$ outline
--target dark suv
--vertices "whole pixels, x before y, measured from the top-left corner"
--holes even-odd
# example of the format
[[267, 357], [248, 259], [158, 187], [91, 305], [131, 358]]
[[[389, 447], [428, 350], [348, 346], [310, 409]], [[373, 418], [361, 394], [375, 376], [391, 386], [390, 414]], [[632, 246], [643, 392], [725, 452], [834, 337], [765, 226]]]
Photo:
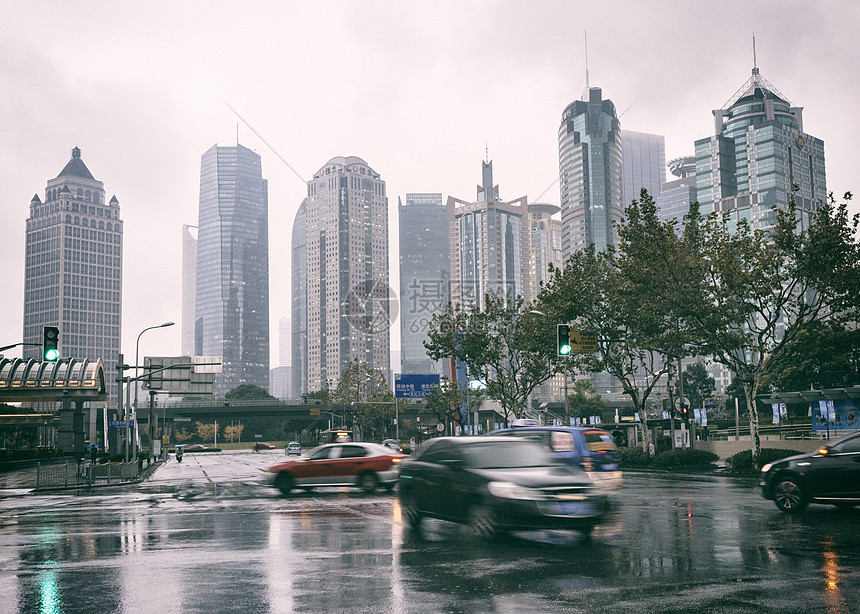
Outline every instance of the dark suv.
[[791, 513], [804, 509], [810, 502], [835, 505], [839, 507], [852, 507], [860, 505], [860, 431], [833, 441], [813, 453], [794, 456], [765, 465], [762, 469], [760, 481], [763, 497], [773, 500], [780, 510]]

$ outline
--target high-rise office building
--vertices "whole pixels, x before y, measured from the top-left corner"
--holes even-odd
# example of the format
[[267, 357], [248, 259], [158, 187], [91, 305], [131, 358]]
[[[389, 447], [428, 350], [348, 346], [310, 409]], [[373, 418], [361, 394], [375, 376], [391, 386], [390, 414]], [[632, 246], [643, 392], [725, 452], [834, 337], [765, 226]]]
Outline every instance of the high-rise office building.
[[622, 159], [623, 177], [622, 207], [625, 208], [630, 205], [631, 201], [639, 199], [643, 188], [647, 190], [650, 196], [656, 200], [660, 194], [662, 186], [665, 181], [665, 138], [661, 135], [657, 135], [625, 130], [622, 134]]
[[[388, 375], [390, 362], [390, 331], [392, 299], [389, 284], [388, 205], [385, 182], [363, 159], [352, 156], [331, 158], [309, 181], [307, 195], [297, 215], [293, 233], [293, 331], [306, 330], [306, 348], [295, 334], [293, 340], [293, 368], [307, 374], [296, 392], [311, 392], [335, 388], [343, 372], [352, 360], [359, 360]], [[296, 270], [297, 255], [304, 264], [303, 269]]]
[[528, 205], [526, 196], [510, 201], [500, 200], [498, 185], [493, 185], [493, 168], [490, 162], [482, 162], [482, 183], [477, 186], [477, 199], [472, 203], [448, 196], [450, 234], [451, 301], [467, 310], [483, 308], [486, 294], [492, 293], [508, 302], [520, 295], [529, 300], [528, 272], [529, 260], [529, 225], [526, 216]]
[[215, 378], [215, 392], [221, 395], [242, 384], [252, 384], [269, 390], [269, 327], [268, 198], [267, 182], [262, 176], [260, 155], [239, 144], [232, 146], [214, 146], [202, 155], [198, 228], [195, 309], [194, 356], [221, 356], [222, 369]]
[[803, 226], [808, 225], [812, 212], [827, 198], [823, 141], [804, 132], [802, 120], [802, 107], [795, 107], [762, 76], [755, 66], [750, 78], [722, 108], [713, 111], [715, 122], [715, 136], [695, 141], [697, 193], [702, 213], [727, 213], [729, 226], [746, 219], [753, 228], [769, 228], [776, 219], [772, 208], [783, 209], [793, 198], [800, 213]]
[[411, 193], [406, 195], [405, 202], [398, 199], [400, 277], [400, 318], [401, 330], [400, 357], [401, 373], [418, 374], [444, 373], [444, 362], [434, 361], [428, 357], [424, 345], [432, 316], [441, 312], [450, 301], [450, 278], [449, 225], [447, 208], [440, 193]]
[[529, 266], [528, 279], [529, 291], [528, 296], [530, 300], [536, 297], [540, 290], [541, 283], [548, 283], [550, 279], [549, 270], [550, 264], [559, 268], [563, 265], [561, 243], [561, 221], [553, 217], [560, 212], [559, 206], [548, 203], [532, 203], [528, 207], [529, 241]]
[[615, 107], [611, 100], [603, 99], [601, 88], [591, 87], [586, 90], [587, 99], [574, 101], [564, 109], [558, 134], [559, 150], [559, 174], [563, 253], [565, 260], [574, 252], [593, 244], [598, 251], [602, 251], [618, 240], [612, 223], [621, 219], [623, 214], [622, 195], [622, 145], [621, 130]]
[[690, 203], [697, 201], [696, 178], [696, 160], [694, 156], [684, 156], [672, 160], [668, 163], [669, 171], [677, 178], [663, 184], [659, 197], [656, 199], [659, 218], [664, 221], [674, 219], [680, 223], [689, 210]]
[[308, 336], [307, 315], [308, 311], [307, 292], [307, 253], [306, 214], [307, 198], [305, 198], [298, 209], [293, 225], [291, 243], [291, 332], [292, 336], [291, 351], [291, 391], [295, 397], [311, 392], [308, 388]]
[[[55, 178], [48, 180], [43, 202], [36, 193], [30, 203], [30, 214], [26, 224], [26, 255], [23, 341], [41, 346], [43, 326], [57, 326], [61, 332], [59, 342], [62, 357], [102, 359], [105, 369], [109, 406], [117, 407], [116, 364], [120, 348], [121, 320], [123, 222], [120, 218], [120, 208], [116, 195], [106, 202], [103, 183], [95, 179], [81, 158], [81, 150], [75, 146], [70, 160]], [[40, 358], [41, 348], [24, 346], [23, 357]]]
[[270, 369], [270, 394], [278, 398], [285, 399], [293, 398], [292, 383], [292, 357], [291, 353], [292, 343], [292, 335], [291, 318], [282, 316], [278, 321], [278, 366]]
[[181, 304], [181, 351], [183, 356], [193, 356], [195, 351], [195, 316], [198, 238], [197, 237], [197, 226], [183, 225], [182, 230], [182, 271]]

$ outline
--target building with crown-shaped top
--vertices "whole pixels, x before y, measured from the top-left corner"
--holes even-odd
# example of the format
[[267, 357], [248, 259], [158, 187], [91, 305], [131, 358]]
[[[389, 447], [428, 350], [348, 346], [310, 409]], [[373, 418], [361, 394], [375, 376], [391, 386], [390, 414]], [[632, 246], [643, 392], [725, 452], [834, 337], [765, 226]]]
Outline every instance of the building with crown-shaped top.
[[826, 197], [824, 141], [804, 132], [801, 107], [795, 107], [761, 75], [758, 68], [754, 67], [750, 78], [721, 109], [714, 110], [715, 135], [695, 142], [696, 175], [696, 190], [702, 213], [718, 212], [727, 214], [730, 226], [746, 219], [753, 228], [769, 228], [775, 221], [774, 208], [782, 209], [794, 198], [800, 212], [804, 227], [808, 224], [811, 214]]
[[[43, 200], [36, 193], [30, 203], [30, 214], [26, 222], [24, 321], [23, 342], [41, 346], [43, 326], [57, 326], [60, 332], [59, 341], [60, 355], [64, 357], [102, 359], [107, 377], [108, 405], [116, 407], [117, 386], [114, 377], [120, 345], [121, 319], [123, 224], [116, 195], [106, 201], [103, 183], [95, 179], [82, 159], [80, 148], [74, 147], [69, 161], [56, 177], [48, 180]], [[40, 359], [41, 347], [24, 346], [23, 357]]]
[[529, 266], [529, 226], [527, 217], [528, 205], [526, 196], [510, 201], [501, 201], [498, 186], [493, 184], [493, 172], [492, 161], [482, 162], [482, 183], [477, 186], [477, 199], [472, 203], [449, 196], [447, 201], [450, 232], [451, 301], [467, 310], [484, 308], [486, 294], [491, 293], [508, 302], [520, 294], [527, 303], [530, 299], [530, 288], [527, 282]]

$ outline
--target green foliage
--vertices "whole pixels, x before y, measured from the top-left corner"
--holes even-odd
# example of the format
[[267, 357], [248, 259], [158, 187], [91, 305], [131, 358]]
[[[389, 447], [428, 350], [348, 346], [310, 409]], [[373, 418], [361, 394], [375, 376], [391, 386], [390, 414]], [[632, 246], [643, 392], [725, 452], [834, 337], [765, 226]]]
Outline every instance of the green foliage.
[[258, 386], [251, 384], [241, 384], [232, 390], [226, 393], [224, 398], [228, 400], [237, 399], [273, 399], [275, 398], [264, 389]]
[[683, 372], [684, 384], [684, 396], [690, 399], [692, 408], [703, 408], [705, 399], [710, 399], [715, 390], [715, 380], [707, 371], [705, 365], [700, 361], [686, 367]]
[[642, 447], [623, 447], [619, 448], [619, 464], [622, 469], [627, 468], [643, 468], [651, 466], [651, 459], [646, 451]]
[[486, 383], [486, 396], [499, 402], [508, 421], [522, 416], [527, 401], [534, 389], [560, 370], [563, 364], [555, 353], [555, 330], [556, 322], [524, 308], [521, 296], [509, 302], [492, 294], [486, 294], [482, 309], [468, 313], [450, 304], [441, 314], [434, 314], [425, 346], [431, 359], [440, 360], [452, 357], [466, 365], [469, 377]]
[[352, 361], [341, 375], [336, 388], [331, 397], [333, 404], [348, 408], [353, 417], [354, 422], [361, 430], [365, 440], [380, 439], [387, 435], [387, 428], [395, 415], [394, 398], [388, 387], [384, 373], [380, 370], [371, 368], [369, 364], [356, 359]]
[[695, 449], [674, 449], [658, 453], [653, 458], [652, 467], [661, 469], [684, 468], [699, 468], [713, 465], [720, 458], [715, 454], [707, 451]]
[[754, 474], [759, 472], [761, 466], [781, 459], [801, 454], [796, 450], [769, 448], [762, 448], [758, 456], [758, 462], [756, 467], [753, 463], [753, 455], [752, 450], [746, 450], [738, 453], [726, 459], [726, 471], [730, 473], [743, 474]]
[[602, 415], [606, 405], [602, 397], [597, 393], [593, 383], [589, 380], [577, 380], [573, 385], [573, 392], [568, 395], [569, 415], [575, 417], [583, 417], [595, 415]]
[[647, 452], [640, 447], [630, 448], [619, 448], [619, 464], [622, 468], [643, 468], [666, 469], [701, 468], [712, 466], [718, 459], [717, 455], [703, 450], [675, 449], [658, 453], [654, 456], [649, 456]]
[[451, 421], [460, 421], [460, 407], [468, 403], [468, 411], [472, 412], [478, 408], [485, 397], [484, 390], [469, 390], [457, 380], [451, 381], [443, 377], [439, 386], [433, 386], [430, 394], [424, 401], [424, 409], [428, 412], [434, 414], [441, 424]]

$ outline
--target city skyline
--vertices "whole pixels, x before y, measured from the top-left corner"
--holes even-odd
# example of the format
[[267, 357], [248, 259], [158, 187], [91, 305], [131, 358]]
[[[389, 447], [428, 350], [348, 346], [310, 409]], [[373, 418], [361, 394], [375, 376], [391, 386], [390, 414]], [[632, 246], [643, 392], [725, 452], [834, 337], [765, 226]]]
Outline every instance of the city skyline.
[[[531, 202], [558, 203], [557, 122], [566, 105], [579, 98], [586, 80], [582, 30], [588, 29], [590, 79], [616, 106], [624, 129], [666, 136], [666, 160], [692, 154], [695, 141], [713, 135], [713, 116], [748, 77], [753, 62], [752, 35], [756, 35], [758, 68], [791, 102], [804, 106], [804, 130], [825, 141], [828, 191], [854, 191], [858, 154], [851, 149], [860, 132], [852, 118], [858, 87], [850, 77], [860, 53], [851, 46], [851, 30], [860, 20], [860, 8], [842, 4], [731, 3], [702, 7], [693, 18], [684, 14], [682, 3], [661, 2], [659, 8], [611, 4], [598, 10], [555, 1], [528, 8], [502, 1], [490, 14], [478, 3], [332, 5], [327, 12], [292, 4], [263, 3], [255, 16], [216, 3], [200, 22], [199, 10], [157, 3], [121, 11], [105, 3], [86, 10], [71, 6], [7, 4], [1, 8], [0, 110], [7, 130], [0, 171], [7, 202], [0, 209], [0, 238], [9, 257], [0, 265], [3, 313], [0, 340], [11, 344], [20, 340], [23, 311], [24, 230], [28, 203], [36, 187], [56, 171], [57, 154], [78, 145], [101, 180], [122, 199], [124, 224], [122, 350], [128, 355], [140, 330], [165, 321], [181, 321], [181, 225], [194, 219], [197, 203], [199, 153], [215, 142], [229, 145], [238, 139], [261, 156], [270, 184], [271, 275], [273, 280], [270, 321], [289, 315], [289, 238], [294, 216], [318, 161], [340, 153], [368, 159], [388, 183], [390, 246], [397, 246], [396, 199], [411, 191], [469, 195], [474, 185], [474, 161], [488, 151], [507, 194], [526, 194]], [[179, 325], [141, 340], [141, 356], [180, 354]], [[341, 81], [326, 80], [324, 66], [349, 59]], [[253, 35], [254, 45], [218, 48], [228, 31], [241, 41]], [[249, 65], [283, 78], [261, 88]], [[744, 13], [743, 27], [727, 28], [724, 12]], [[398, 288], [397, 255], [392, 247], [390, 286]], [[489, 55], [481, 39], [510, 41]], [[519, 36], [524, 28], [541, 36], [541, 46]], [[489, 70], [494, 88], [473, 87]], [[399, 322], [392, 327], [392, 347], [399, 347]], [[272, 343], [273, 366], [277, 363], [278, 344]], [[301, 82], [302, 96], [289, 95]]]

